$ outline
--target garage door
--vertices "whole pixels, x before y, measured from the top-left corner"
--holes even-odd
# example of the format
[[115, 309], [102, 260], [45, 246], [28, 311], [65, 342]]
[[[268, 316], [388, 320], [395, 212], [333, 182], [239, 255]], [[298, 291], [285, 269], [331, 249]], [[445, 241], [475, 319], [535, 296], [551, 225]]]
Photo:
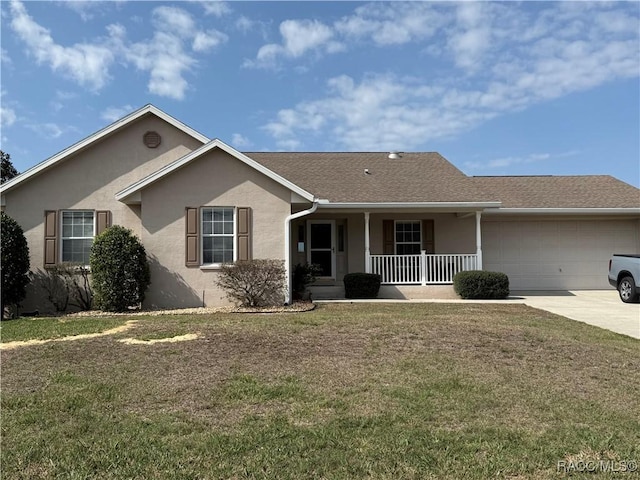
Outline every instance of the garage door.
[[613, 220], [609, 221], [587, 220], [543, 221], [494, 221], [483, 219], [482, 229], [483, 261], [484, 270], [505, 272], [509, 277], [511, 290], [559, 290], [604, 289], [610, 288], [607, 279], [609, 257], [613, 253], [637, 253], [640, 248], [639, 231], [639, 224], [637, 220]]

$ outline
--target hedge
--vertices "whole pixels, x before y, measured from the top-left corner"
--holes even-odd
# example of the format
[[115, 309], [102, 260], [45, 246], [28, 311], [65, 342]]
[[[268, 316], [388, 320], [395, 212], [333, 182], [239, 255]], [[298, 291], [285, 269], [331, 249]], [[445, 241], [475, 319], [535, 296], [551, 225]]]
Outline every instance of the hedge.
[[376, 298], [378, 294], [381, 282], [381, 276], [377, 274], [363, 273], [349, 273], [344, 276], [345, 294], [345, 298], [352, 299], [361, 299]]
[[474, 270], [475, 271], [466, 271], [460, 272], [454, 276], [453, 283], [455, 292], [464, 299], [504, 299], [510, 294], [508, 277], [505, 273], [498, 272]]

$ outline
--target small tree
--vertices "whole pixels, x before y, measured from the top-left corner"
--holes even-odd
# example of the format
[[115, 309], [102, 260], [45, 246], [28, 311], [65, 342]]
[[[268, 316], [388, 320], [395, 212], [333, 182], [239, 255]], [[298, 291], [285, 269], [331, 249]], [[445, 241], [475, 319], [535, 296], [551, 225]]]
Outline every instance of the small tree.
[[91, 249], [90, 262], [93, 289], [95, 297], [95, 303], [98, 308], [107, 311], [120, 312], [140, 305], [144, 299], [145, 292], [150, 282], [150, 276], [148, 262], [144, 247], [131, 230], [116, 225], [108, 228], [95, 238]]
[[30, 266], [28, 245], [22, 229], [16, 221], [1, 211], [1, 230], [0, 234], [1, 240], [1, 257], [0, 261], [1, 279], [1, 293], [0, 310], [3, 319], [4, 313], [5, 305], [14, 305], [19, 303], [26, 295], [26, 286], [29, 282], [29, 277], [28, 275]]
[[282, 305], [284, 300], [285, 284], [285, 273], [284, 262], [280, 260], [252, 260], [222, 265], [219, 278], [215, 283], [226, 291], [228, 297], [232, 300], [239, 302], [241, 306], [254, 307]]
[[0, 183], [3, 183], [13, 178], [19, 174], [13, 165], [10, 159], [10, 155], [0, 150]]

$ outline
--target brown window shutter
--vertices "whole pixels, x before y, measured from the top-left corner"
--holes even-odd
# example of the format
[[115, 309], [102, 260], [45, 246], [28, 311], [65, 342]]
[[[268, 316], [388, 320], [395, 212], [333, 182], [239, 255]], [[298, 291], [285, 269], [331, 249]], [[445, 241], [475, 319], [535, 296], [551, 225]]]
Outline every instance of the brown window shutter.
[[109, 227], [111, 226], [111, 211], [96, 211], [96, 235], [100, 234]]
[[57, 265], [58, 243], [58, 235], [57, 211], [45, 211], [44, 216], [45, 216], [44, 223], [44, 268], [51, 267]]
[[237, 207], [237, 245], [238, 249], [237, 256], [237, 261], [247, 261], [252, 259], [251, 250], [251, 209], [248, 207]]
[[422, 220], [422, 246], [427, 254], [435, 254], [434, 224], [434, 220], [431, 219], [427, 220]]
[[383, 254], [387, 255], [390, 254], [395, 254], [395, 242], [394, 235], [395, 237], [394, 220], [383, 220]]
[[200, 265], [199, 256], [199, 227], [198, 208], [192, 207], [186, 207], [185, 210], [185, 265], [188, 267], [196, 267]]

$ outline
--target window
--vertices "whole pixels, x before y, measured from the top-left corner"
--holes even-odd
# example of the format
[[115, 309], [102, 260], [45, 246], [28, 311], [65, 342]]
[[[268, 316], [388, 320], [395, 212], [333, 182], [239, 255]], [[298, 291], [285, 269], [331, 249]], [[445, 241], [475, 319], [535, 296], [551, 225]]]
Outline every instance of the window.
[[419, 254], [422, 249], [421, 232], [421, 221], [396, 221], [395, 226], [395, 240], [396, 254], [400, 255]]
[[234, 244], [235, 242], [235, 212], [233, 207], [206, 207], [202, 209], [202, 264], [215, 264], [231, 262], [235, 260]]
[[79, 263], [88, 266], [91, 247], [95, 233], [94, 218], [94, 211], [62, 211], [62, 233], [61, 238], [62, 242], [62, 262], [68, 262]]

